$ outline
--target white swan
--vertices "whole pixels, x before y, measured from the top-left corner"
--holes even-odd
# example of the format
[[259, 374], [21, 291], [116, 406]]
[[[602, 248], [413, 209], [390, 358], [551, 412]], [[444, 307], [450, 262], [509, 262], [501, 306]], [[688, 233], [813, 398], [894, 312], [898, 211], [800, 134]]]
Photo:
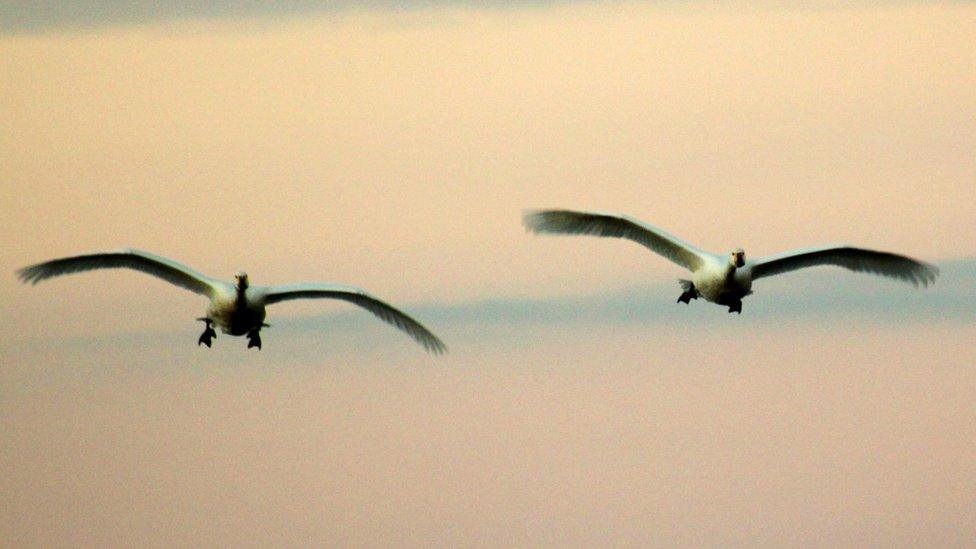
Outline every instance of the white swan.
[[937, 278], [938, 269], [934, 266], [900, 255], [845, 246], [832, 246], [789, 251], [778, 255], [747, 261], [741, 248], [733, 249], [727, 258], [703, 251], [662, 230], [627, 216], [559, 210], [528, 211], [523, 218], [524, 225], [533, 233], [579, 234], [630, 239], [646, 247], [692, 272], [691, 280], [680, 280], [683, 291], [677, 301], [688, 304], [693, 299], [703, 297], [708, 301], [729, 307], [729, 312], [741, 313], [742, 298], [750, 294], [753, 280], [817, 265], [835, 265], [855, 271], [872, 273], [926, 286]]
[[382, 320], [393, 325], [408, 334], [428, 351], [437, 354], [444, 352], [447, 348], [433, 333], [404, 313], [352, 286], [311, 283], [277, 286], [250, 286], [247, 274], [242, 272], [236, 274], [236, 285], [208, 277], [172, 260], [136, 249], [122, 249], [58, 259], [26, 267], [17, 272], [22, 281], [34, 284], [46, 279], [76, 272], [108, 268], [129, 268], [155, 276], [211, 299], [206, 316], [198, 319], [205, 322], [206, 328], [197, 343], [210, 347], [212, 338], [217, 336], [212, 325], [218, 326], [223, 333], [236, 336], [247, 335], [249, 340], [248, 347], [261, 348], [260, 329], [269, 325], [264, 324], [266, 306], [281, 301], [306, 298], [333, 298], [351, 302], [364, 308]]

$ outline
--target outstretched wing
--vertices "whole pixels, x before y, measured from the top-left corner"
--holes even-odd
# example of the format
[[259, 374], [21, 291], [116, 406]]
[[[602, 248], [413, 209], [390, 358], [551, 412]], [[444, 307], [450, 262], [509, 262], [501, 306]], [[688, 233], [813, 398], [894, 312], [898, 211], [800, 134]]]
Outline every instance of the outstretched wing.
[[522, 219], [527, 229], [535, 233], [568, 234], [576, 234], [629, 239], [642, 245], [677, 264], [694, 272], [702, 265], [709, 254], [662, 230], [628, 216], [560, 210], [541, 210], [527, 212]]
[[935, 281], [939, 272], [938, 267], [901, 255], [846, 246], [825, 247], [791, 251], [757, 260], [752, 264], [752, 275], [753, 279], [775, 275], [803, 268], [824, 265], [839, 266], [853, 271], [870, 273], [909, 282], [915, 286], [926, 286]]
[[36, 284], [41, 281], [58, 276], [97, 269], [128, 268], [149, 274], [196, 293], [211, 297], [221, 286], [221, 282], [206, 276], [172, 260], [143, 251], [134, 249], [121, 249], [113, 251], [89, 254], [57, 259], [25, 267], [17, 271], [19, 277], [22, 281]]
[[256, 293], [267, 305], [286, 300], [328, 298], [344, 300], [361, 306], [382, 320], [396, 327], [406, 333], [431, 353], [440, 354], [446, 351], [446, 347], [440, 339], [418, 322], [401, 311], [355, 287], [335, 284], [324, 284], [309, 283], [258, 288]]

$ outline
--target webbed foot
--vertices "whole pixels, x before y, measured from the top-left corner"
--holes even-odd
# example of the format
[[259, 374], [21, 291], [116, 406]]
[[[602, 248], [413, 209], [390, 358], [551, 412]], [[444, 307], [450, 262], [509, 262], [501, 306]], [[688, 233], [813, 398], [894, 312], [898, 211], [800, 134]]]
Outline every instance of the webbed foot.
[[247, 348], [257, 347], [260, 351], [262, 343], [258, 330], [254, 330], [247, 333], [248, 340], [248, 344]]
[[212, 339], [218, 336], [212, 326], [214, 322], [208, 318], [198, 318], [198, 320], [205, 322], [206, 326], [205, 330], [198, 340], [198, 346], [202, 344], [210, 348], [212, 344]]
[[679, 284], [684, 292], [678, 297], [677, 303], [681, 303], [690, 304], [690, 301], [698, 298], [700, 294], [694, 286], [691, 280], [679, 279]]
[[731, 313], [730, 314], [734, 312], [738, 314], [741, 314], [742, 308], [742, 304], [741, 300], [737, 301], [730, 304], [729, 307], [728, 313]]

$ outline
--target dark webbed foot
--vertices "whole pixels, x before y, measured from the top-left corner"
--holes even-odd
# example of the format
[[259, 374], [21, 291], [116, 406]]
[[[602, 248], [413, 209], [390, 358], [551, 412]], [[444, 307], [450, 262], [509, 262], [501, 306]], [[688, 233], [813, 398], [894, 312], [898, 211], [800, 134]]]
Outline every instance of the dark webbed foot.
[[259, 334], [259, 330], [254, 330], [247, 333], [248, 343], [247, 348], [257, 347], [260, 351], [262, 344], [262, 342]]
[[218, 336], [212, 326], [214, 322], [208, 318], [200, 318], [196, 320], [199, 320], [205, 322], [206, 326], [205, 330], [198, 340], [198, 346], [202, 344], [210, 348], [212, 344], [212, 339]]
[[741, 300], [729, 304], [729, 309], [728, 311], [730, 314], [734, 312], [740, 314], [741, 314], [742, 308], [742, 304]]
[[695, 288], [691, 281], [681, 279], [679, 283], [684, 291], [678, 298], [677, 303], [681, 303], [690, 304], [690, 301], [699, 297], [698, 291]]

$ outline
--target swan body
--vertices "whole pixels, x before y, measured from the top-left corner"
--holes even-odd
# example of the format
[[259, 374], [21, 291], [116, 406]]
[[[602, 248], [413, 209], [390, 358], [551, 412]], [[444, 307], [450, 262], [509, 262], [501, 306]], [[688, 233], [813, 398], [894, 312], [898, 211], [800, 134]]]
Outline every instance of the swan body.
[[784, 253], [754, 260], [747, 260], [744, 250], [736, 248], [724, 256], [704, 251], [663, 230], [628, 216], [563, 210], [540, 210], [527, 212], [522, 219], [526, 228], [533, 233], [566, 234], [578, 234], [629, 239], [646, 247], [690, 271], [691, 280], [679, 280], [683, 290], [677, 301], [687, 304], [692, 300], [701, 297], [710, 302], [729, 307], [729, 312], [741, 313], [742, 299], [752, 293], [753, 280], [803, 268], [821, 265], [835, 265], [854, 271], [871, 273], [925, 286], [934, 282], [938, 275], [938, 270], [935, 266], [901, 255], [846, 246], [829, 246], [789, 251]]
[[703, 297], [708, 301], [724, 305], [730, 305], [751, 293], [752, 280], [747, 268], [734, 268], [734, 264], [715, 256], [711, 256], [706, 258], [701, 267], [692, 273], [692, 285], [699, 296]]
[[242, 271], [236, 275], [234, 284], [209, 277], [172, 260], [136, 249], [122, 249], [51, 260], [20, 269], [17, 274], [25, 282], [35, 284], [46, 279], [76, 272], [108, 268], [127, 268], [150, 274], [178, 286], [209, 298], [210, 302], [205, 316], [198, 319], [206, 323], [206, 327], [198, 342], [209, 347], [216, 336], [215, 326], [225, 334], [248, 337], [248, 347], [261, 348], [260, 330], [265, 327], [266, 306], [285, 300], [316, 298], [328, 298], [344, 300], [364, 308], [382, 320], [402, 330], [430, 352], [436, 354], [446, 351], [444, 343], [421, 324], [402, 312], [356, 287], [337, 284], [309, 283], [275, 286], [251, 286], [247, 274]]

